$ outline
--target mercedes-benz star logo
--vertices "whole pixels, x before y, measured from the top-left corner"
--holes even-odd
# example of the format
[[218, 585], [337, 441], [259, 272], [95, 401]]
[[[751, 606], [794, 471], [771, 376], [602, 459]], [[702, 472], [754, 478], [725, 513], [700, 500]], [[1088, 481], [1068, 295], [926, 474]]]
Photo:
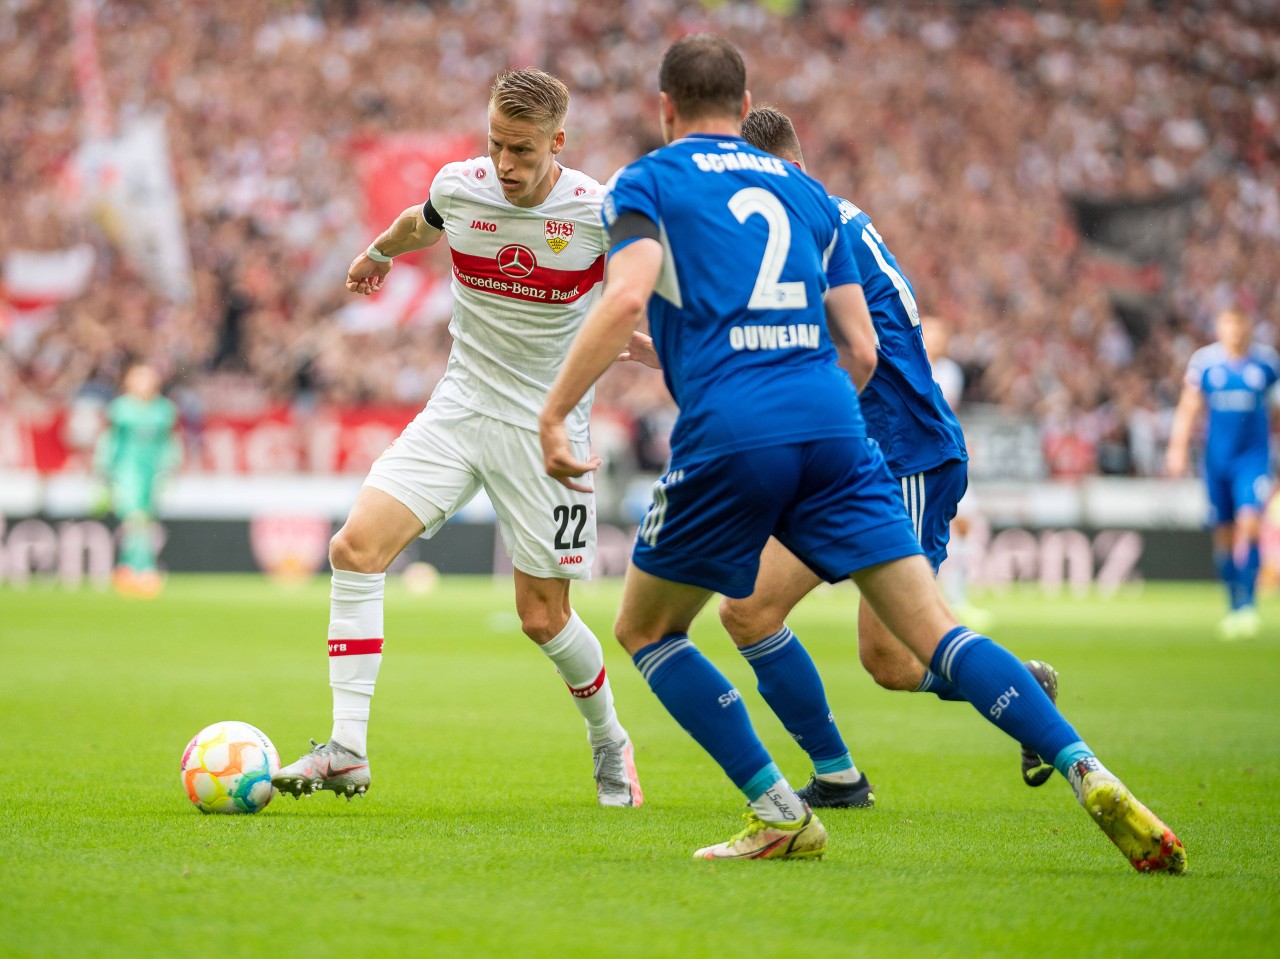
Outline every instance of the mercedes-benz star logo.
[[532, 273], [536, 265], [535, 255], [528, 247], [517, 244], [509, 244], [498, 251], [496, 258], [498, 268], [504, 275], [519, 279], [528, 278]]

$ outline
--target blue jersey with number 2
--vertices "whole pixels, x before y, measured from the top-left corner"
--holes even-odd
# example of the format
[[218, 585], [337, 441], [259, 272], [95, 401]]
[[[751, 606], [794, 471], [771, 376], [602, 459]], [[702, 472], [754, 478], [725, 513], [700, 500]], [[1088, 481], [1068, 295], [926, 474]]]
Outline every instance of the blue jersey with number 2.
[[611, 182], [603, 213], [607, 225], [628, 214], [637, 214], [657, 225], [664, 254], [662, 270], [648, 308], [650, 328], [668, 388], [681, 410], [671, 438], [673, 463], [695, 463], [732, 452], [828, 437], [867, 435], [852, 382], [840, 366], [827, 327], [823, 298], [829, 287], [862, 282], [837, 211], [822, 186], [799, 169], [735, 137], [691, 135], [651, 153], [622, 169]]

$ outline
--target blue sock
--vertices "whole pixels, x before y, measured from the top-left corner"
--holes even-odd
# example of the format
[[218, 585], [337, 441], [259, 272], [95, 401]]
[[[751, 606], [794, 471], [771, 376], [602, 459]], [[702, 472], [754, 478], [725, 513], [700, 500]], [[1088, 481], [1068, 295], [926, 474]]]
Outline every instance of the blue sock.
[[1053, 758], [1052, 763], [1057, 771], [1065, 778], [1069, 779], [1068, 772], [1071, 766], [1082, 759], [1093, 758], [1094, 754], [1084, 742], [1078, 741], [1062, 748]]
[[951, 682], [943, 679], [932, 671], [926, 669], [920, 683], [913, 692], [932, 692], [944, 701], [965, 701], [963, 697]]
[[1237, 608], [1255, 605], [1256, 591], [1256, 585], [1261, 565], [1260, 548], [1258, 541], [1252, 541], [1249, 546], [1244, 564], [1237, 569], [1237, 582], [1239, 593], [1239, 603]]
[[691, 643], [686, 634], [671, 634], [637, 652], [632, 659], [653, 691], [675, 719], [721, 766], [736, 786], [747, 794], [748, 801], [753, 801], [781, 777], [753, 728], [739, 693], [722, 673]]
[[793, 738], [810, 756], [818, 772], [834, 772], [850, 768], [853, 763], [833, 718], [819, 673], [807, 651], [791, 630], [785, 626], [779, 632], [739, 650], [756, 673], [758, 691]]
[[1238, 571], [1232, 553], [1230, 549], [1220, 549], [1215, 547], [1213, 551], [1213, 562], [1219, 577], [1226, 589], [1231, 610], [1239, 609]]
[[953, 683], [962, 695], [986, 718], [1021, 744], [1031, 746], [1041, 757], [1056, 757], [1065, 747], [1080, 741], [1080, 737], [1060, 713], [1022, 663], [1000, 645], [962, 626], [957, 626], [942, 638], [931, 659], [932, 671]]

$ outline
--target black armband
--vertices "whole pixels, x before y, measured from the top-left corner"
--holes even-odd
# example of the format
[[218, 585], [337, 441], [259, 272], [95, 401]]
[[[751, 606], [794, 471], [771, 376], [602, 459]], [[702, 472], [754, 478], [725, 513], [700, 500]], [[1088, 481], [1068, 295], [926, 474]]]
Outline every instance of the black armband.
[[429, 198], [424, 204], [422, 208], [422, 215], [425, 222], [432, 227], [438, 230], [443, 231], [445, 227], [443, 219], [433, 206]]
[[609, 229], [611, 246], [617, 246], [624, 242], [636, 239], [646, 238], [658, 240], [660, 236], [658, 226], [650, 219], [642, 214], [634, 212], [627, 212], [618, 217]]

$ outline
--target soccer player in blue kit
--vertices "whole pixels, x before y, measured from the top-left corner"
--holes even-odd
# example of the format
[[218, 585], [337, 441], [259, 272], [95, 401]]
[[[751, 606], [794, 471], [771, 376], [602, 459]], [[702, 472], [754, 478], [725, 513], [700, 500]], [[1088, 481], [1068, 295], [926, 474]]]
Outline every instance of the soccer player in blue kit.
[[[858, 397], [868, 434], [879, 443], [934, 573], [946, 558], [951, 522], [967, 486], [967, 454], [961, 427], [934, 378], [922, 335], [920, 315], [912, 286], [866, 213], [848, 200], [832, 196], [846, 232], [876, 333], [877, 361], [875, 373]], [[778, 657], [796, 639], [784, 620], [799, 601], [821, 583], [821, 578], [772, 537], [763, 551], [756, 589], [748, 599], [725, 598], [720, 605], [721, 621], [739, 649], [754, 664], [763, 657]], [[946, 700], [963, 699], [953, 685], [931, 671], [891, 634], [863, 599], [858, 614], [859, 655], [864, 666], [880, 686], [893, 690], [931, 692]], [[859, 774], [834, 729], [811, 749], [816, 774], [798, 793], [812, 807], [863, 807], [875, 801], [865, 774]], [[773, 108], [752, 108], [742, 123], [742, 135], [749, 143], [805, 170], [802, 150], [790, 118]], [[1054, 771], [1030, 746], [1022, 746], [1022, 776], [1027, 785], [1042, 786]], [[1024, 664], [1052, 700], [1056, 698], [1058, 676], [1050, 665], [1034, 659]], [[773, 685], [763, 676], [761, 693], [768, 699]], [[796, 739], [803, 748], [811, 746], [802, 733]]]
[[1261, 626], [1255, 603], [1255, 590], [1260, 567], [1261, 516], [1272, 488], [1268, 407], [1268, 397], [1280, 376], [1280, 356], [1272, 348], [1252, 343], [1252, 323], [1238, 308], [1223, 311], [1216, 319], [1217, 342], [1195, 351], [1189, 363], [1180, 399], [1174, 415], [1167, 454], [1168, 474], [1178, 477], [1187, 473], [1191, 435], [1202, 410], [1208, 409], [1203, 467], [1209, 500], [1215, 565], [1228, 593], [1230, 611], [1218, 629], [1223, 640], [1256, 638]]
[[[893, 477], [898, 482], [916, 534], [935, 573], [946, 558], [951, 524], [967, 485], [967, 456], [961, 427], [934, 378], [922, 335], [920, 315], [910, 282], [866, 214], [848, 200], [832, 196], [844, 226], [876, 334], [877, 369], [858, 398], [869, 435], [879, 443]], [[814, 775], [797, 794], [813, 808], [871, 807], [875, 798], [866, 774], [858, 770], [833, 721], [817, 670], [784, 620], [794, 607], [823, 580], [772, 536], [763, 550], [755, 591], [745, 599], [724, 598], [720, 605], [721, 622], [758, 675], [758, 689], [814, 763]], [[864, 600], [859, 604], [859, 654], [864, 667], [881, 686], [892, 690], [930, 692], [948, 701], [963, 701], [953, 685], [934, 674], [888, 632]], [[753, 108], [741, 124], [745, 141], [805, 170], [801, 146], [790, 118], [773, 108]], [[1045, 784], [1055, 770], [1030, 747], [1021, 747], [1022, 778], [1031, 787]], [[1050, 665], [1033, 659], [1025, 664], [1052, 700], [1056, 699], [1058, 676]], [[661, 368], [644, 336], [626, 352], [626, 358]], [[793, 696], [797, 674], [806, 675], [807, 695]]]
[[[1053, 760], [1094, 819], [1137, 869], [1183, 871], [1186, 855], [1179, 840], [1100, 763], [1017, 659], [995, 643], [959, 625], [943, 601], [878, 445], [868, 439], [855, 392], [875, 371], [874, 332], [839, 215], [823, 187], [794, 166], [752, 147], [738, 135], [750, 103], [741, 55], [723, 38], [693, 34], [668, 48], [659, 71], [660, 113], [665, 145], [616, 174], [603, 208], [612, 241], [605, 293], [586, 319], [549, 394], [539, 422], [546, 472], [575, 489], [600, 460], [575, 458], [562, 419], [627, 345], [646, 312], [667, 385], [681, 410], [672, 434], [672, 461], [637, 536], [614, 632], [666, 709], [718, 763], [748, 800], [747, 826], [728, 840], [696, 850], [697, 859], [820, 857], [828, 842], [822, 823], [785, 780], [756, 735], [738, 692], [688, 639], [688, 628], [715, 591], [739, 599], [752, 593], [762, 549], [771, 535], [829, 582], [852, 577], [886, 628], [1005, 732]], [[827, 323], [849, 344], [850, 373], [840, 368]]]

